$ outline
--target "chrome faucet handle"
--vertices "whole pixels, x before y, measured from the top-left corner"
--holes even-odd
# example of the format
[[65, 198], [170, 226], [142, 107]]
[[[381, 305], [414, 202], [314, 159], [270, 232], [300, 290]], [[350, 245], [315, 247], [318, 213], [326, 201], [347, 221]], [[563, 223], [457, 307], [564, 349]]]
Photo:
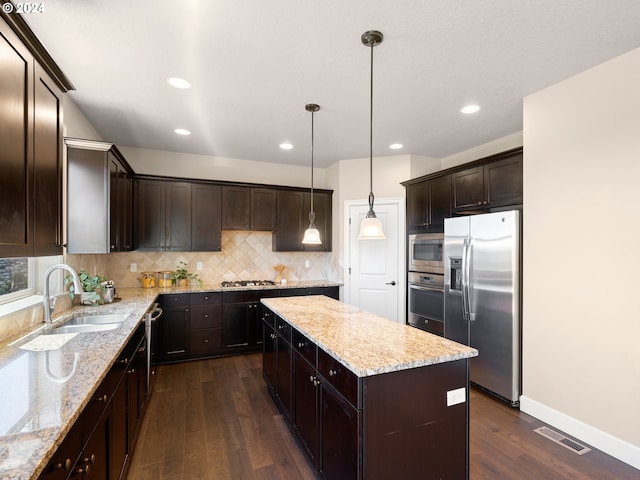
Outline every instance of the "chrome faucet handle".
[[56, 296], [49, 298], [50, 311], [52, 314], [55, 309], [58, 297], [54, 297]]

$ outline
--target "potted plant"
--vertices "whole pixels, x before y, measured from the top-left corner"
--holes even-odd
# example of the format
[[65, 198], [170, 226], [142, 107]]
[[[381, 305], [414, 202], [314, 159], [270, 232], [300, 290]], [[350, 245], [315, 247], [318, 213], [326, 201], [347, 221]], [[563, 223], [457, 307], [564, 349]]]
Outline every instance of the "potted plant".
[[181, 261], [179, 266], [173, 273], [176, 285], [181, 286], [187, 286], [192, 281], [198, 282], [199, 286], [203, 284], [202, 280], [198, 278], [198, 274], [193, 274], [188, 272], [186, 263]]
[[[83, 305], [96, 305], [104, 303], [99, 293], [102, 283], [106, 282], [108, 278], [98, 275], [91, 276], [83, 269], [79, 269], [78, 276], [83, 289], [80, 300]], [[69, 284], [69, 297], [73, 300], [75, 297], [73, 279], [70, 275], [66, 275], [64, 281], [65, 285]]]

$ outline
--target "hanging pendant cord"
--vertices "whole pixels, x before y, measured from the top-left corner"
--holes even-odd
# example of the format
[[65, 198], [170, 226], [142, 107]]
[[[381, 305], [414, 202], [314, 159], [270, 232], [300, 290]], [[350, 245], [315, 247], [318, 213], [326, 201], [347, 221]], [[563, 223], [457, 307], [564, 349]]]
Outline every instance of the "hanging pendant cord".
[[[315, 218], [314, 209], [313, 197], [314, 189], [313, 187], [314, 183], [314, 113], [316, 113], [312, 111], [311, 142], [311, 201], [310, 218], [312, 213]], [[313, 223], [313, 217], [309, 222]]]
[[372, 160], [373, 126], [373, 49], [374, 45], [373, 40], [370, 44], [370, 66], [371, 64], [370, 73], [370, 180], [369, 207], [369, 211], [366, 217], [375, 216], [373, 211], [374, 197], [372, 185]]

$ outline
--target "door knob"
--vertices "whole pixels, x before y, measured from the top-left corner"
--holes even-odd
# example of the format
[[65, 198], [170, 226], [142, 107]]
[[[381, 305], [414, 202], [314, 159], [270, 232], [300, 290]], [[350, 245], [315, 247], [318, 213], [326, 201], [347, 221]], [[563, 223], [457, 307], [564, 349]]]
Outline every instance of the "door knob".
[[394, 281], [389, 282], [385, 283], [385, 284], [395, 286], [396, 284], [396, 282]]

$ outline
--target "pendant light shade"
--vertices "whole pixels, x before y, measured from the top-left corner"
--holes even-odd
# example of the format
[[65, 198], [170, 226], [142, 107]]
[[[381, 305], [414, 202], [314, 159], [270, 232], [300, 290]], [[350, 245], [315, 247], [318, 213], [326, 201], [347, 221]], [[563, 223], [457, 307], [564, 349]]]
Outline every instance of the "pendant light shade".
[[372, 239], [385, 239], [381, 221], [377, 217], [374, 211], [374, 197], [372, 184], [373, 156], [372, 150], [373, 138], [373, 48], [381, 43], [383, 39], [382, 32], [371, 30], [362, 34], [361, 39], [362, 43], [370, 48], [371, 61], [370, 78], [370, 156], [370, 191], [368, 199], [369, 206], [369, 210], [365, 218], [362, 220], [358, 237], [359, 240]]
[[313, 198], [313, 186], [314, 164], [314, 113], [320, 109], [319, 105], [315, 104], [306, 104], [305, 109], [311, 113], [311, 191], [311, 197], [309, 219], [309, 226], [304, 235], [302, 242], [304, 244], [313, 244], [317, 245], [322, 243], [321, 241], [319, 232], [315, 226], [314, 222], [315, 218]]

